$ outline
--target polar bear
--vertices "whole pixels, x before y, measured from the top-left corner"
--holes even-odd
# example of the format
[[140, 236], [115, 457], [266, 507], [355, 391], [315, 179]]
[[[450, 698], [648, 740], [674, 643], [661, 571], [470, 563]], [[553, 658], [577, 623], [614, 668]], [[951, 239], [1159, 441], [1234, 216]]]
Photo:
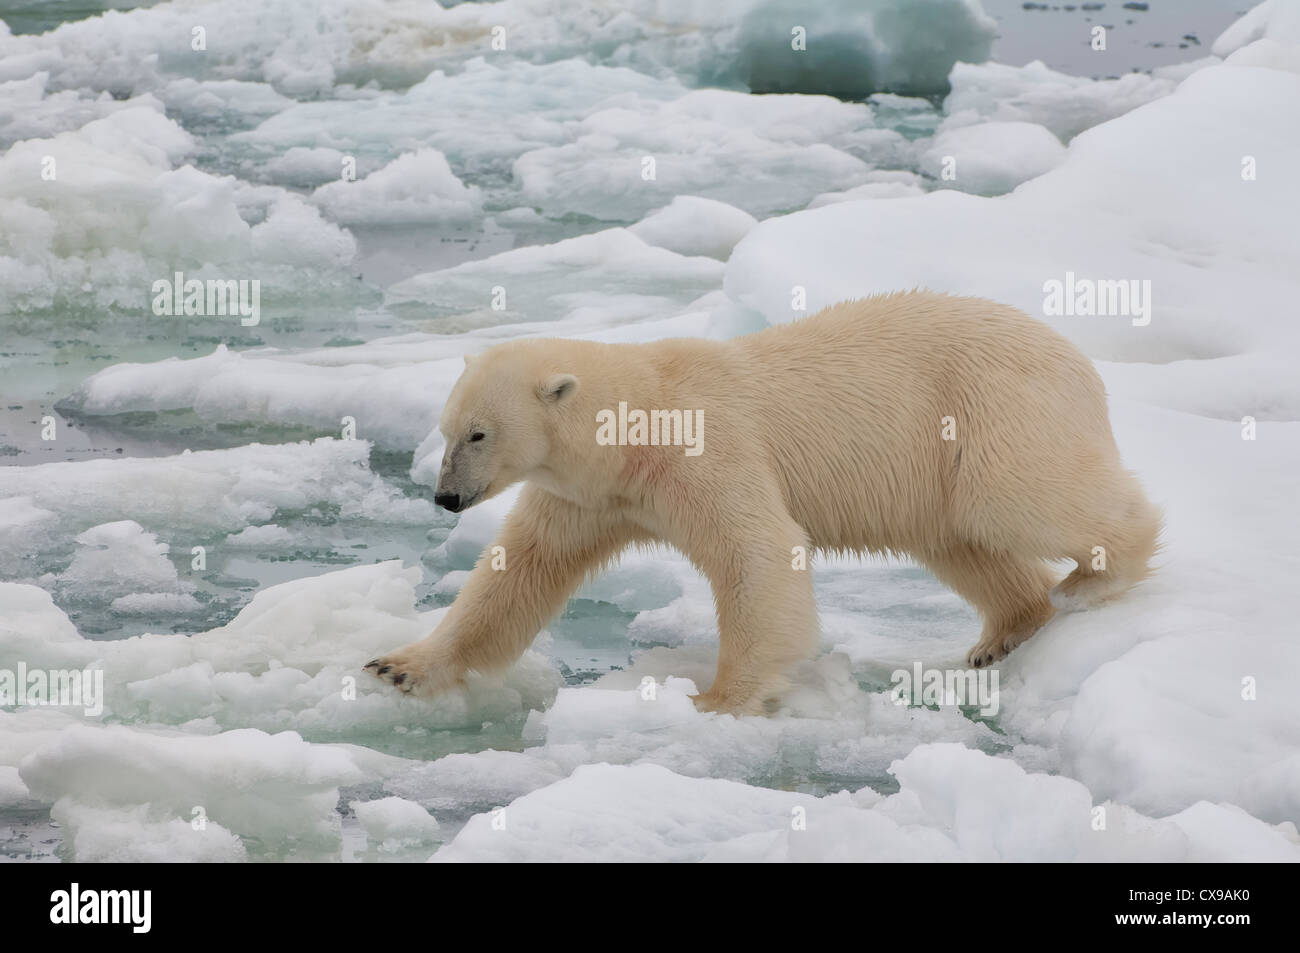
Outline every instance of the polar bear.
[[[712, 582], [720, 640], [716, 680], [695, 699], [700, 710], [759, 714], [783, 689], [789, 669], [813, 652], [819, 640], [811, 574], [800, 554], [820, 551], [907, 554], [978, 609], [984, 629], [967, 662], [990, 665], [1030, 637], [1060, 608], [1090, 605], [1122, 593], [1147, 575], [1161, 516], [1123, 465], [1110, 429], [1104, 387], [1089, 361], [1064, 337], [1013, 308], [974, 298], [909, 291], [839, 303], [807, 318], [730, 340], [679, 339], [633, 344], [544, 339], [512, 340], [471, 359], [447, 400], [439, 425], [446, 444], [434, 502], [457, 513], [523, 480], [527, 484], [494, 545], [505, 551], [504, 571], [485, 553], [433, 634], [365, 666], [406, 693], [427, 694], [458, 684], [471, 671], [499, 670], [515, 661], [579, 585], [634, 544], [666, 543], [684, 554]], [[1076, 568], [1057, 585], [1044, 560], [1073, 559]]]

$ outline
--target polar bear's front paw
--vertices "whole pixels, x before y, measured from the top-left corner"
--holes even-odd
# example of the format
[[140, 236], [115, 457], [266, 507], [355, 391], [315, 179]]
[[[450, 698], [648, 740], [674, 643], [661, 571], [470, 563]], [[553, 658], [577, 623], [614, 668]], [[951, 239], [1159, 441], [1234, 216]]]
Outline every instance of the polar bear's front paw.
[[725, 701], [719, 696], [706, 692], [690, 696], [697, 710], [703, 713], [725, 711]]
[[983, 668], [1005, 657], [1008, 653], [1003, 647], [1000, 639], [995, 641], [982, 640], [968, 652], [967, 661], [969, 666], [975, 668]]
[[986, 633], [981, 639], [969, 652], [967, 657], [968, 665], [974, 668], [982, 668], [1001, 660], [1035, 634], [1042, 624], [1039, 619], [1030, 623], [1021, 625], [1009, 630], [999, 630], [991, 635]]
[[765, 706], [761, 696], [749, 694], [741, 695], [710, 691], [691, 696], [696, 709], [703, 713], [731, 714], [738, 717], [746, 715], [761, 715], [765, 713]]
[[464, 673], [447, 663], [438, 652], [423, 642], [418, 642], [371, 661], [364, 666], [364, 670], [396, 687], [406, 694], [429, 696], [462, 682]]

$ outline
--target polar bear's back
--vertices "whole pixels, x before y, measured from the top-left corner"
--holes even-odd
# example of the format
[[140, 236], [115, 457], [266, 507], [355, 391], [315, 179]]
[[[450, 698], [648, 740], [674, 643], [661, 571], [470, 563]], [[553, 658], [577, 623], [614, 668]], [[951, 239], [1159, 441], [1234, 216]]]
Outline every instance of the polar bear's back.
[[1076, 494], [1081, 509], [1104, 507], [1118, 463], [1102, 384], [1090, 363], [1065, 337], [1011, 307], [980, 299], [914, 292], [843, 302], [807, 318], [735, 341], [745, 376], [756, 382], [748, 397], [759, 422], [754, 431], [781, 475], [788, 504], [817, 544], [831, 548], [907, 550], [943, 531], [979, 536], [992, 546], [1002, 528], [1018, 536], [1037, 510], [1056, 510], [1063, 494]]

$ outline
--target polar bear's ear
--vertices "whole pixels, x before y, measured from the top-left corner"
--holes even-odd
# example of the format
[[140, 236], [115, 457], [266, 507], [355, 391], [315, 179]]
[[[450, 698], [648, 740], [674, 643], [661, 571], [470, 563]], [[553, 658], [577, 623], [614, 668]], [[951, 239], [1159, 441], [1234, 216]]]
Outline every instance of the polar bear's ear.
[[566, 373], [550, 375], [540, 386], [538, 392], [540, 397], [544, 402], [558, 404], [568, 399], [577, 391], [579, 382], [576, 376]]
[[465, 366], [468, 368], [472, 364], [473, 355], [469, 354], [465, 354], [463, 357]]

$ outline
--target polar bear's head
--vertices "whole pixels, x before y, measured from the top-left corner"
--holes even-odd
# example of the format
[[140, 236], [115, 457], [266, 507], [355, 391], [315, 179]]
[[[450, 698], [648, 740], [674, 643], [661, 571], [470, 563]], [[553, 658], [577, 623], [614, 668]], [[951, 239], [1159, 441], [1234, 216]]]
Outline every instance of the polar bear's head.
[[545, 469], [551, 456], [557, 416], [565, 413], [579, 388], [578, 376], [553, 365], [558, 354], [544, 340], [502, 344], [476, 357], [465, 358], [466, 368], [451, 391], [438, 424], [446, 444], [434, 498], [437, 505], [458, 513]]

